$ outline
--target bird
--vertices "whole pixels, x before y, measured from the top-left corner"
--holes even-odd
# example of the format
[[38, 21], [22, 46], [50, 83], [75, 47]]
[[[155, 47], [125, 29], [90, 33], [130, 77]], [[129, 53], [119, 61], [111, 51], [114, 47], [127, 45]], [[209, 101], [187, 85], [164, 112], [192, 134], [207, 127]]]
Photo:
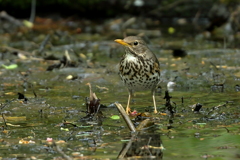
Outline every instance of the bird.
[[121, 59], [119, 65], [119, 74], [121, 79], [124, 83], [128, 90], [129, 95], [126, 110], [127, 114], [131, 113], [130, 104], [131, 97], [133, 96], [134, 91], [138, 91], [151, 90], [154, 108], [154, 113], [158, 113], [157, 112], [155, 97], [155, 90], [158, 85], [160, 81], [160, 64], [155, 54], [150, 50], [145, 42], [141, 37], [137, 36], [129, 36], [122, 39], [117, 39], [114, 41], [124, 46], [125, 50], [125, 53]]

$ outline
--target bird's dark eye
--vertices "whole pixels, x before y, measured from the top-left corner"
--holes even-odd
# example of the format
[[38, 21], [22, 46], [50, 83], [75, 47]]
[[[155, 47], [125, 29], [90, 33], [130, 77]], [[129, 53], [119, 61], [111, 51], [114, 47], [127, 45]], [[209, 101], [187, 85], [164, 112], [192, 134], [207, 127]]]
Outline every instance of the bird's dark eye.
[[136, 40], [134, 43], [135, 46], [139, 44], [138, 43]]

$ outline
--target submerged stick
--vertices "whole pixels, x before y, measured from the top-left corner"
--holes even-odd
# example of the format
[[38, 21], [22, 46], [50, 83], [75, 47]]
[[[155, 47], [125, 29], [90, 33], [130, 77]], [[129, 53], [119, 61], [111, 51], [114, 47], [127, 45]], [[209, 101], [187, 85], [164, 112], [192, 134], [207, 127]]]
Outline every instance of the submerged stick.
[[124, 158], [126, 154], [132, 145], [133, 142], [136, 138], [138, 134], [137, 132], [136, 134], [132, 135], [131, 138], [124, 148], [121, 150], [117, 158], [119, 159]]
[[58, 153], [62, 155], [62, 157], [66, 160], [72, 160], [74, 159], [64, 153], [60, 148], [54, 141], [53, 144], [53, 145]]
[[125, 121], [127, 124], [127, 125], [131, 131], [136, 132], [136, 129], [133, 124], [126, 112], [120, 103], [115, 102], [115, 104], [117, 107], [119, 111], [123, 117]]
[[136, 129], [137, 131], [141, 131], [142, 130], [148, 126], [150, 126], [153, 122], [149, 120], [151, 119], [146, 119], [140, 123], [137, 127]]
[[[137, 130], [134, 126], [132, 122], [124, 109], [121, 104], [120, 104], [116, 102], [115, 103], [115, 104], [117, 107], [119, 111], [122, 115], [130, 130], [134, 132], [132, 133], [131, 138], [127, 144], [123, 147], [119, 154], [117, 158], [119, 159], [123, 158], [127, 158], [125, 157], [127, 153], [132, 146], [132, 143], [135, 142], [136, 142], [137, 136], [138, 138], [140, 132], [146, 127], [150, 125], [152, 123], [150, 119], [147, 119], [143, 121], [138, 125]], [[145, 145], [150, 146], [149, 144], [152, 139], [151, 137], [150, 137], [147, 144]], [[152, 157], [152, 154], [149, 149], [147, 149], [149, 152]]]

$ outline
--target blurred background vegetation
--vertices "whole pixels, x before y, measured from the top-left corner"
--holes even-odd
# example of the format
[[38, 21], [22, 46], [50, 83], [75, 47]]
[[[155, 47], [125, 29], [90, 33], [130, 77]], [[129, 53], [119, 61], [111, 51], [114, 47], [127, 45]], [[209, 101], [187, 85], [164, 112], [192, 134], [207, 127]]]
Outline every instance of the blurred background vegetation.
[[[141, 15], [150, 16], [157, 18], [164, 17], [194, 17], [197, 11], [201, 11], [201, 16], [206, 16], [211, 7], [216, 3], [221, 3], [229, 7], [235, 7], [239, 2], [239, 0], [176, 0], [113, 0], [77, 0], [73, 1], [69, 0], [38, 0], [36, 4], [36, 10], [38, 16], [46, 16], [50, 14], [59, 14], [62, 16], [66, 16], [75, 15], [81, 17], [94, 19], [103, 18], [107, 18], [125, 14]], [[12, 16], [20, 18], [24, 18], [28, 17], [30, 13], [32, 0], [23, 0], [19, 1], [13, 0], [0, 0], [0, 10], [4, 10], [8, 12]]]
[[[85, 32], [92, 33], [102, 33], [106, 35], [109, 31], [122, 32], [126, 31], [131, 34], [137, 34], [143, 32], [141, 29], [145, 32], [152, 29], [159, 30], [163, 33], [173, 34], [177, 27], [179, 37], [180, 36], [187, 36], [187, 34], [196, 35], [200, 33], [207, 32], [203, 34], [205, 38], [221, 39], [221, 41], [227, 39], [231, 42], [238, 40], [240, 36], [240, 4], [239, 0], [77, 0], [73, 1], [67, 0], [23, 0], [19, 1], [13, 0], [0, 0], [0, 11], [4, 11], [9, 15], [17, 19], [26, 19], [31, 22], [35, 22], [35, 30], [39, 23], [50, 26], [49, 22], [38, 18], [47, 18], [53, 21], [60, 21], [65, 22], [65, 26], [75, 29], [75, 32], [81, 33]], [[9, 24], [8, 27], [4, 27], [4, 32], [9, 32], [9, 27], [13, 27]], [[2, 19], [6, 18], [11, 21], [10, 19], [0, 15], [0, 23], [3, 23]], [[59, 26], [59, 24], [52, 24], [53, 28]], [[155, 32], [150, 31], [152, 35], [156, 35]]]

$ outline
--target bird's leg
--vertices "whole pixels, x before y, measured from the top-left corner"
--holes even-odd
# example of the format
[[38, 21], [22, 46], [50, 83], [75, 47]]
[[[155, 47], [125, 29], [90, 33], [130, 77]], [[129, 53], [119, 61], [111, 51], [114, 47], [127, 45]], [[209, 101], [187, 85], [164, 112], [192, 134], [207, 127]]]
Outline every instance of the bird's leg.
[[131, 95], [132, 97], [132, 92], [133, 91], [129, 90], [129, 95], [127, 104], [126, 111], [127, 114], [131, 113], [130, 105]]
[[152, 91], [153, 102], [154, 106], [154, 113], [157, 113], [156, 105], [155, 96], [155, 91]]

